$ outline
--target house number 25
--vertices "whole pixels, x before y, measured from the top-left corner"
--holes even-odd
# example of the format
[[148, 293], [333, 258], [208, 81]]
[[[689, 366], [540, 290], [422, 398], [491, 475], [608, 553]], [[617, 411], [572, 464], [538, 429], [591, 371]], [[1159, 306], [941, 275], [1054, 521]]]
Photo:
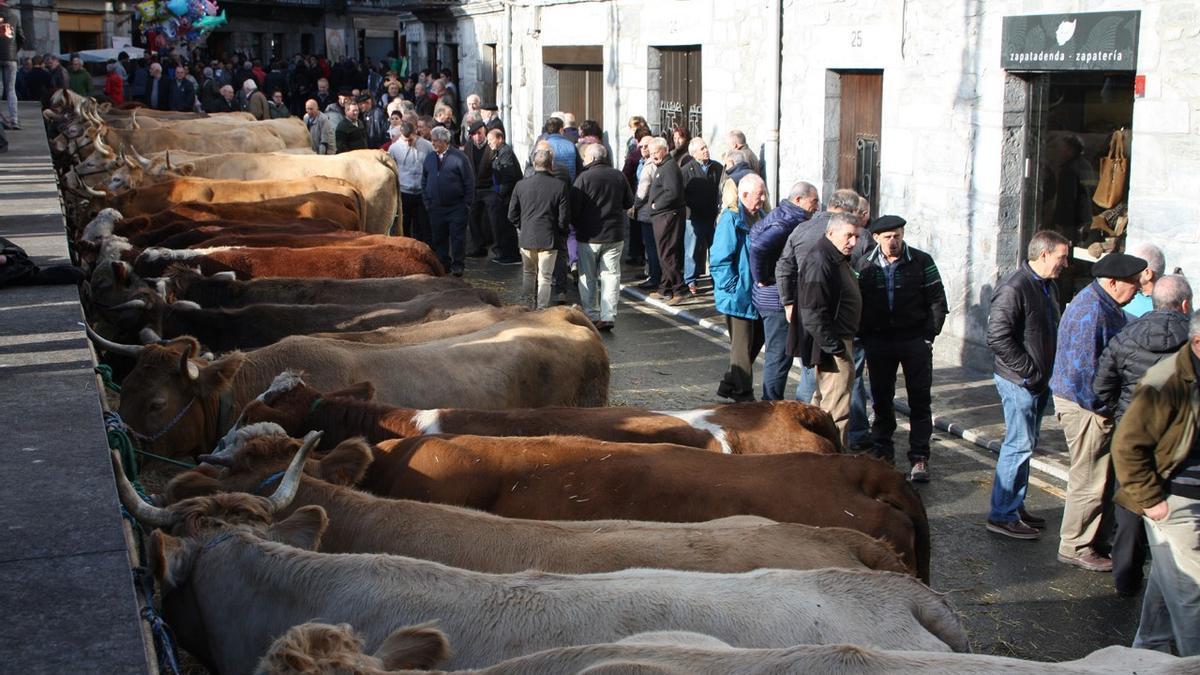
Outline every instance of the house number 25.
[[851, 32], [850, 46], [854, 48], [858, 48], [863, 45], [862, 32], [861, 30], [855, 30]]

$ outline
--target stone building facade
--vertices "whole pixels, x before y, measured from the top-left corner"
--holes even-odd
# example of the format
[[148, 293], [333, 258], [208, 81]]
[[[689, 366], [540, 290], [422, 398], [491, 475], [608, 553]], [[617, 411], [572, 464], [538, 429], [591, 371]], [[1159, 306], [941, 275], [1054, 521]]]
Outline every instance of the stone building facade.
[[26, 40], [23, 52], [29, 55], [51, 53], [56, 54], [76, 50], [110, 48], [113, 44], [113, 37], [129, 39], [131, 35], [130, 12], [134, 3], [130, 2], [95, 0], [8, 0], [8, 5], [20, 12]]
[[[1084, 284], [1101, 233], [1090, 233], [1085, 220], [1102, 210], [1087, 203], [1097, 182], [1096, 168], [1117, 128], [1129, 131], [1126, 245], [1151, 240], [1166, 249], [1168, 269], [1200, 270], [1200, 236], [1190, 199], [1200, 191], [1200, 24], [1200, 3], [1160, 0], [1133, 3], [1098, 0], [941, 0], [878, 2], [871, 0], [660, 0], [649, 2], [627, 0], [499, 2], [467, 1], [432, 19], [405, 15], [408, 45], [439, 40], [457, 55], [460, 90], [500, 104], [518, 154], [527, 152], [545, 117], [555, 109], [599, 111], [610, 145], [622, 153], [629, 136], [624, 122], [632, 115], [645, 115], [657, 130], [662, 120], [690, 123], [721, 153], [729, 129], [741, 129], [764, 158], [769, 184], [784, 192], [796, 179], [814, 182], [824, 194], [846, 185], [869, 193], [878, 213], [900, 214], [909, 220], [908, 241], [934, 254], [947, 287], [952, 313], [936, 349], [951, 360], [987, 367], [985, 332], [991, 293], [998, 279], [1015, 268], [1034, 229], [1065, 228], [1077, 240], [1074, 284]], [[1016, 62], [1007, 38], [1032, 42], [1038, 29], [1058, 58], [1092, 47], [1081, 59], [1123, 58], [1085, 71], [1054, 64]], [[1077, 138], [1088, 163], [1073, 188], [1085, 213], [1068, 226], [1051, 223], [1054, 207], [1069, 205], [1059, 149]], [[1095, 50], [1106, 39], [1117, 39], [1121, 49]], [[670, 109], [683, 97], [694, 98], [681, 110]]]

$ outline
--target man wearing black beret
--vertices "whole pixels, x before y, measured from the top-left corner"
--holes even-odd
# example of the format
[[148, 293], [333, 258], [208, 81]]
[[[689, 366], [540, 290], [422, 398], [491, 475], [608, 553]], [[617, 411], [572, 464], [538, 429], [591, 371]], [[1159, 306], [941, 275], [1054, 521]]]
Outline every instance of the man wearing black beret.
[[1063, 313], [1059, 328], [1055, 363], [1050, 383], [1056, 414], [1067, 439], [1071, 462], [1057, 558], [1061, 562], [1091, 571], [1110, 572], [1113, 563], [1094, 548], [1103, 520], [1112, 516], [1112, 504], [1109, 489], [1111, 474], [1109, 447], [1113, 429], [1111, 409], [1096, 394], [1093, 384], [1101, 354], [1107, 344], [1126, 325], [1126, 314], [1121, 308], [1133, 299], [1140, 286], [1140, 275], [1147, 266], [1146, 260], [1122, 253], [1112, 253], [1096, 261], [1091, 272], [1096, 279], [1074, 297]]
[[872, 222], [868, 228], [875, 245], [857, 262], [863, 306], [859, 332], [865, 350], [875, 417], [871, 431], [872, 453], [890, 463], [894, 463], [893, 435], [897, 426], [893, 402], [898, 368], [903, 367], [911, 417], [908, 457], [910, 464], [909, 479], [927, 483], [932, 427], [931, 403], [932, 367], [932, 343], [943, 327], [948, 311], [947, 299], [937, 266], [930, 255], [906, 244], [904, 238], [906, 220], [896, 215], [884, 215]]

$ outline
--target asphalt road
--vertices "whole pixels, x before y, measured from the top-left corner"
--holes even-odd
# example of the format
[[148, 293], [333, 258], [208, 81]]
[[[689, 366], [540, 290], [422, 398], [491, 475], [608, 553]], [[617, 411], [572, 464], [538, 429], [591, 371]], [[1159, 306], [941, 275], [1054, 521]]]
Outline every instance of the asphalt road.
[[[1121, 598], [1112, 589], [1110, 575], [1082, 571], [1059, 563], [1055, 560], [1065, 484], [1036, 470], [1026, 506], [1049, 520], [1044, 538], [1034, 542], [1006, 539], [984, 530], [994, 457], [989, 451], [935, 430], [931, 462], [933, 482], [918, 486], [926, 505], [933, 537], [932, 588], [947, 594], [961, 614], [976, 652], [1052, 661], [1074, 659], [1105, 646], [1131, 644], [1140, 612], [1140, 598]], [[716, 395], [716, 386], [727, 364], [728, 351], [724, 340], [643, 305], [621, 300], [615, 330], [604, 337], [612, 366], [610, 403], [662, 409], [681, 409], [722, 402]], [[502, 267], [477, 259], [469, 261], [466, 277], [477, 285], [495, 288], [508, 302], [519, 302], [520, 267]], [[903, 417], [897, 436], [897, 457], [904, 458], [907, 428]]]

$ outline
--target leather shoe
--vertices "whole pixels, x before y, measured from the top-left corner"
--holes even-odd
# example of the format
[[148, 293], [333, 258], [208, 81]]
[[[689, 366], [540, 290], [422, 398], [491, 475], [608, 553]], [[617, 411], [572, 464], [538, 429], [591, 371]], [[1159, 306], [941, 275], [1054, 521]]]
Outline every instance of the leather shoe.
[[1101, 572], [1112, 572], [1112, 561], [1109, 557], [1101, 555], [1091, 550], [1086, 550], [1085, 552], [1075, 556], [1070, 556], [1060, 553], [1056, 556], [1059, 562], [1081, 568], [1088, 571]]
[[1040, 532], [1019, 520], [1008, 522], [1000, 522], [989, 520], [987, 522], [986, 529], [991, 532], [1012, 538], [1026, 540], [1034, 540], [1040, 538]]
[[1018, 510], [1019, 517], [1023, 522], [1032, 527], [1040, 529], [1045, 529], [1046, 525], [1046, 519], [1031, 513], [1022, 506]]

